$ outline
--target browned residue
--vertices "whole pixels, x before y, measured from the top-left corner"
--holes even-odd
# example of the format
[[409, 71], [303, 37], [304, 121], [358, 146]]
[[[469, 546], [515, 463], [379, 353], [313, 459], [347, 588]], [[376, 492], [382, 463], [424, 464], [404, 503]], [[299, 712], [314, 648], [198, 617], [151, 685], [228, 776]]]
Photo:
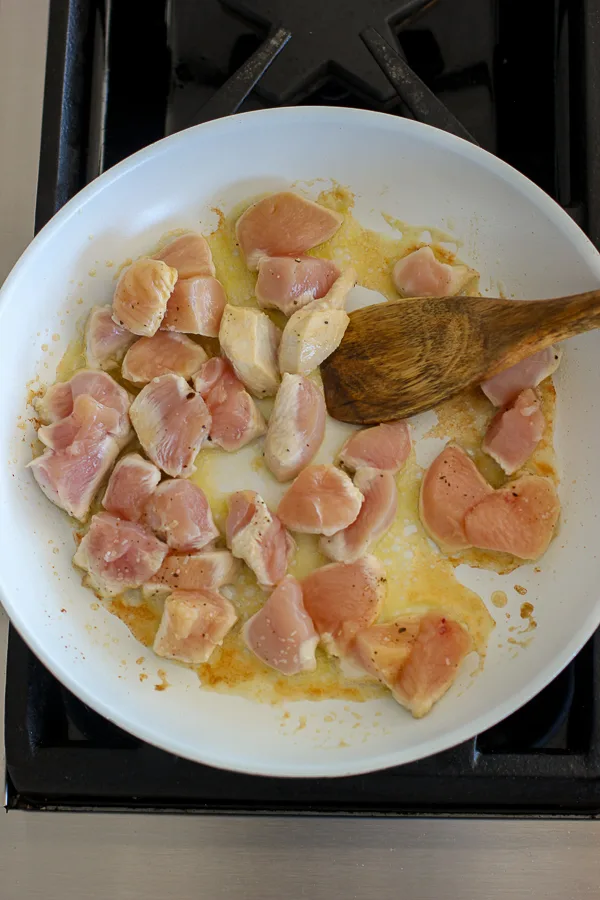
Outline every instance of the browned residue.
[[154, 685], [154, 691], [165, 691], [169, 686], [170, 688], [170, 683], [168, 682], [166, 672], [162, 669], [158, 669], [157, 674], [158, 678], [161, 679], [159, 683]]
[[531, 617], [534, 610], [533, 605], [529, 602], [524, 602], [520, 608], [520, 615], [522, 619], [526, 619]]
[[516, 592], [522, 596], [526, 595], [527, 593], [527, 589], [521, 585], [515, 583], [514, 588], [515, 592]]

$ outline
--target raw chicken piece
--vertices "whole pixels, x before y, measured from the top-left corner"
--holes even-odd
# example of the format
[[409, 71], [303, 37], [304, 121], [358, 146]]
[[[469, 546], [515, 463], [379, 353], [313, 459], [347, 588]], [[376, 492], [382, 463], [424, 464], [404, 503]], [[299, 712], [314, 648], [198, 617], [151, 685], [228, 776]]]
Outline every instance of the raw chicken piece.
[[340, 270], [332, 261], [315, 257], [285, 257], [264, 258], [259, 262], [255, 294], [260, 307], [278, 309], [288, 316], [314, 300], [324, 297], [329, 291], [340, 274]]
[[280, 371], [295, 374], [307, 374], [314, 370], [338, 348], [350, 320], [344, 308], [347, 295], [356, 282], [356, 272], [352, 269], [347, 269], [336, 281], [326, 296], [319, 300], [314, 300], [292, 315], [285, 326], [279, 347], [278, 359]]
[[[472, 647], [472, 642], [469, 634], [460, 624], [451, 619], [433, 612], [423, 616], [420, 620], [418, 634], [406, 663], [392, 686], [393, 697], [409, 710], [415, 718], [421, 718], [429, 712], [436, 701], [444, 695], [456, 678], [460, 666]], [[401, 619], [396, 624], [400, 626]]]
[[333, 563], [315, 570], [301, 581], [302, 594], [305, 608], [321, 638], [329, 651], [336, 654], [342, 653], [352, 642], [357, 632], [370, 626], [380, 614], [386, 591], [385, 571], [382, 565], [374, 556], [366, 556], [352, 563]]
[[302, 590], [298, 581], [290, 576], [286, 576], [275, 589], [261, 609], [247, 621], [243, 631], [245, 641], [250, 650], [267, 665], [286, 675], [293, 675], [303, 671], [314, 671], [316, 667], [315, 652], [319, 639], [312, 622], [304, 607], [302, 599]]
[[130, 434], [130, 426], [128, 414], [131, 400], [130, 395], [109, 375], [103, 372], [83, 369], [76, 372], [69, 381], [56, 383], [48, 388], [45, 394], [36, 404], [36, 410], [45, 424], [53, 423], [70, 415], [73, 411], [75, 398], [81, 395], [89, 395], [100, 404], [116, 410], [119, 414], [119, 424], [114, 433], [117, 438], [125, 440]]
[[117, 367], [123, 358], [127, 350], [135, 339], [135, 335], [116, 323], [112, 317], [112, 306], [93, 306], [87, 320], [85, 330], [85, 353], [87, 365], [92, 369], [108, 369]]
[[150, 337], [156, 333], [160, 326], [166, 311], [168, 301], [174, 289], [178, 275], [177, 270], [158, 260], [142, 258], [132, 263], [119, 277], [113, 298], [113, 317], [115, 322], [136, 335]]
[[470, 546], [471, 542], [464, 531], [465, 515], [487, 496], [493, 493], [491, 486], [487, 483], [471, 459], [458, 446], [448, 445], [433, 462], [423, 477], [420, 495], [420, 518], [427, 532], [442, 550], [450, 553]]
[[255, 270], [263, 257], [286, 256], [297, 256], [330, 239], [343, 223], [343, 216], [320, 205], [291, 192], [285, 191], [272, 194], [252, 205], [241, 215], [236, 224], [236, 236], [248, 268]]
[[58, 451], [70, 448], [73, 455], [81, 455], [82, 443], [87, 442], [88, 447], [102, 440], [108, 435], [112, 437], [119, 428], [120, 418], [118, 411], [97, 402], [93, 397], [83, 394], [76, 397], [71, 414], [49, 425], [41, 426], [38, 431], [38, 439], [51, 449]]
[[239, 573], [241, 566], [240, 562], [233, 557], [229, 550], [205, 550], [201, 552], [186, 554], [169, 554], [165, 559], [161, 567], [148, 584], [152, 586], [166, 585], [169, 589], [190, 590], [205, 589], [214, 590], [224, 585], [234, 583]]
[[210, 506], [203, 491], [195, 484], [185, 479], [174, 479], [164, 481], [156, 488], [146, 507], [145, 522], [171, 549], [188, 551], [201, 549], [219, 536], [219, 532], [214, 523]]
[[219, 335], [222, 351], [232, 364], [237, 376], [255, 397], [264, 397], [276, 394], [280, 380], [277, 362], [277, 349], [281, 336], [280, 330], [274, 325], [266, 314], [257, 309], [228, 305], [223, 315]]
[[410, 453], [411, 447], [411, 440], [408, 424], [403, 420], [395, 422], [382, 424], [357, 431], [351, 435], [342, 448], [339, 457], [341, 463], [348, 469], [354, 471], [361, 467], [370, 467], [395, 474], [403, 467]]
[[408, 254], [397, 262], [393, 268], [392, 277], [395, 287], [402, 296], [409, 297], [416, 297], [435, 296], [440, 297], [457, 295], [472, 280], [478, 276], [478, 272], [464, 265], [451, 265], [438, 261], [431, 247], [425, 246]]
[[179, 279], [169, 299], [165, 315], [161, 325], [162, 330], [195, 334], [217, 338], [223, 313], [227, 303], [227, 298], [222, 284], [212, 276], [197, 276], [193, 278]]
[[216, 647], [220, 645], [237, 620], [237, 616], [233, 604], [218, 593], [206, 590], [190, 591], [175, 590], [166, 598], [162, 617], [153, 646], [154, 652], [159, 656], [191, 664], [207, 662]]
[[129, 589], [138, 587], [148, 581], [159, 570], [167, 552], [167, 546], [152, 535], [150, 531], [138, 524], [121, 519], [106, 512], [102, 512], [92, 517], [89, 529], [79, 545], [73, 560], [74, 564], [88, 572], [90, 586], [102, 596], [115, 596]]
[[553, 483], [548, 479], [539, 476], [529, 475], [515, 480], [487, 496], [466, 513], [464, 526], [467, 539], [473, 546], [489, 550], [509, 553], [519, 558], [533, 560], [539, 558], [548, 548], [560, 511], [560, 503]]
[[496, 415], [489, 426], [482, 444], [482, 449], [491, 456], [503, 469], [509, 475], [514, 473], [529, 459], [543, 435], [545, 422], [537, 396], [533, 390], [529, 389], [519, 394], [513, 404]]
[[395, 480], [391, 472], [364, 467], [358, 470], [354, 479], [354, 484], [365, 497], [357, 518], [349, 526], [329, 537], [321, 537], [320, 546], [323, 553], [332, 560], [343, 562], [353, 562], [366, 553], [370, 545], [377, 541], [391, 526], [396, 516], [398, 498]]
[[168, 374], [156, 378], [143, 388], [132, 404], [130, 410], [131, 420], [144, 451], [157, 466], [170, 476], [191, 475], [195, 470], [194, 461], [209, 432], [211, 421], [210, 415], [201, 396], [195, 392], [181, 376]]
[[227, 451], [236, 451], [266, 432], [266, 423], [254, 400], [236, 376], [230, 363], [222, 357], [214, 357], [204, 363], [194, 378], [194, 386], [204, 399], [212, 419], [209, 440]]
[[321, 391], [314, 382], [301, 375], [292, 375], [285, 373], [278, 391], [268, 425], [264, 449], [266, 465], [278, 481], [284, 482], [292, 479], [310, 462], [320, 448], [325, 434], [326, 412], [324, 397]]
[[102, 482], [114, 463], [119, 453], [119, 447], [114, 438], [105, 435], [100, 439], [96, 436], [91, 440], [78, 440], [72, 445], [63, 450], [56, 451], [49, 449], [29, 463], [34, 477], [44, 494], [54, 503], [70, 515], [82, 521], [86, 518], [93, 500]]
[[215, 276], [215, 269], [210, 248], [206, 240], [202, 235], [195, 233], [187, 233], [170, 242], [155, 258], [161, 260], [169, 266], [177, 270], [179, 279], [186, 279], [198, 276]]
[[346, 474], [332, 465], [320, 465], [307, 467], [301, 472], [280, 501], [277, 513], [283, 523], [291, 530], [301, 533], [321, 534], [329, 536], [345, 528], [357, 519], [363, 502], [363, 495]]
[[494, 376], [481, 384], [481, 388], [490, 401], [496, 406], [501, 407], [507, 405], [516, 398], [518, 394], [529, 388], [534, 389], [545, 379], [554, 373], [559, 366], [562, 354], [561, 350], [552, 346], [535, 354]]
[[226, 524], [226, 532], [227, 544], [235, 557], [243, 559], [255, 574], [260, 585], [265, 586], [273, 586], [282, 580], [295, 548], [294, 542], [277, 516], [271, 513], [262, 498], [255, 491], [240, 491], [231, 495], [229, 502], [229, 511]]
[[147, 503], [161, 479], [160, 470], [152, 463], [144, 459], [139, 453], [129, 453], [120, 459], [112, 471], [102, 503], [103, 507], [109, 512], [121, 518], [136, 522], [141, 520]]
[[123, 361], [122, 370], [123, 377], [136, 384], [144, 384], [161, 375], [170, 373], [179, 375], [188, 380], [207, 359], [207, 354], [199, 344], [182, 334], [158, 331], [153, 337], [139, 339], [128, 350]]
[[404, 616], [396, 621], [372, 625], [364, 630], [358, 632], [350, 649], [352, 660], [368, 673], [390, 687], [397, 681], [401, 672], [409, 657], [419, 631], [420, 621], [418, 616]]

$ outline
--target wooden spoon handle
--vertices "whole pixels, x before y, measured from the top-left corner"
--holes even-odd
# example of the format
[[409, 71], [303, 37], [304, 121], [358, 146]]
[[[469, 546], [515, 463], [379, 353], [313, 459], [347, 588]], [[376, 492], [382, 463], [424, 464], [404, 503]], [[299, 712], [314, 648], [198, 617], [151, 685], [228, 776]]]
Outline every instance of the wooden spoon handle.
[[495, 360], [486, 373], [486, 378], [490, 377], [554, 343], [562, 341], [577, 334], [600, 327], [600, 289], [567, 297], [548, 300], [512, 301], [499, 305], [497, 300], [490, 302], [490, 307], [481, 309], [482, 317], [489, 317], [487, 357]]

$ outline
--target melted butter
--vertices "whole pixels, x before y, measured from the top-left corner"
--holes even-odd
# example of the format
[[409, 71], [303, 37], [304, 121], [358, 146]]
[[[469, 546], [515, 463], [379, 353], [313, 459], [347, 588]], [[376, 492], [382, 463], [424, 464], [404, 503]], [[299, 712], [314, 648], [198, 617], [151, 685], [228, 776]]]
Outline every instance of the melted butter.
[[493, 605], [497, 608], [502, 608], [507, 605], [508, 599], [506, 593], [503, 591], [498, 590], [493, 592], [491, 596], [491, 601]]

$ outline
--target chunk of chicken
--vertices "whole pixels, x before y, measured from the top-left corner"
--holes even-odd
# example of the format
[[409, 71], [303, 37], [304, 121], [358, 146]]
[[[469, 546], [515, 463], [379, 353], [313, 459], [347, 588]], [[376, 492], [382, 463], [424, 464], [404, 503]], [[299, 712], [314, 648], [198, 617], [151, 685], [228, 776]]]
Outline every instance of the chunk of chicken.
[[278, 309], [288, 317], [315, 299], [321, 299], [327, 294], [340, 274], [340, 270], [332, 261], [315, 257], [285, 257], [264, 258], [259, 262], [255, 294], [260, 307]]
[[89, 529], [79, 545], [73, 560], [74, 564], [88, 572], [89, 585], [102, 596], [115, 596], [127, 590], [139, 587], [146, 582], [159, 570], [167, 552], [167, 546], [156, 538], [151, 532], [139, 524], [123, 520], [104, 511], [92, 517]]
[[65, 450], [72, 447], [72, 455], [78, 455], [81, 451], [79, 446], [85, 442], [90, 446], [108, 436], [114, 436], [120, 426], [120, 416], [118, 412], [97, 402], [93, 397], [84, 394], [76, 397], [71, 414], [49, 425], [41, 426], [38, 431], [38, 437], [45, 446], [56, 451]]
[[179, 375], [188, 380], [208, 358], [206, 353], [201, 346], [182, 334], [160, 331], [150, 338], [139, 338], [127, 352], [123, 361], [122, 370], [123, 377], [136, 384], [145, 384], [162, 375], [170, 373]]
[[213, 357], [202, 365], [194, 378], [194, 387], [203, 398], [211, 415], [211, 423], [209, 441], [227, 451], [238, 450], [266, 432], [265, 421], [254, 400], [236, 376], [230, 363], [222, 357]]
[[536, 560], [548, 549], [560, 511], [560, 504], [554, 485], [549, 479], [538, 476], [528, 475], [517, 479], [485, 497], [466, 513], [464, 523], [465, 536], [471, 545], [484, 549], [508, 553], [523, 559]]
[[465, 515], [482, 500], [493, 493], [491, 486], [485, 480], [471, 459], [458, 446], [448, 445], [429, 467], [422, 480], [420, 496], [420, 518], [427, 532], [442, 550], [451, 553], [470, 546], [471, 542], [465, 532]]
[[278, 509], [278, 516], [289, 529], [301, 533], [323, 534], [329, 536], [347, 527], [357, 519], [364, 499], [362, 493], [352, 482], [348, 475], [332, 465], [321, 465], [307, 467], [300, 473], [281, 500]]
[[343, 223], [343, 216], [318, 204], [308, 200], [293, 192], [285, 191], [272, 194], [253, 204], [241, 215], [236, 224], [236, 237], [248, 268], [255, 270], [263, 257], [286, 256], [297, 256], [330, 239]]
[[190, 664], [199, 664], [207, 661], [215, 650], [222, 642], [237, 620], [235, 609], [230, 601], [215, 592], [205, 590], [189, 591], [176, 590], [166, 598], [162, 617], [153, 646], [154, 652], [159, 656]]
[[365, 467], [358, 470], [354, 479], [354, 484], [363, 495], [364, 500], [357, 517], [353, 523], [329, 537], [322, 537], [320, 544], [321, 550], [330, 559], [343, 562], [352, 562], [365, 555], [369, 547], [377, 541], [391, 526], [396, 516], [398, 497], [393, 473]]
[[215, 269], [210, 248], [205, 238], [200, 234], [190, 232], [175, 239], [166, 245], [160, 253], [156, 254], [155, 258], [161, 260], [170, 267], [177, 270], [179, 279], [186, 279], [198, 276], [215, 276]]
[[121, 275], [118, 281], [113, 298], [113, 318], [116, 323], [136, 335], [151, 337], [159, 329], [167, 308], [167, 304], [175, 286], [178, 275], [177, 270], [158, 260], [142, 258], [132, 263]]
[[384, 568], [374, 556], [366, 556], [352, 563], [333, 563], [317, 569], [300, 581], [305, 608], [322, 640], [330, 652], [341, 655], [352, 642], [357, 632], [370, 626], [379, 616], [386, 594], [386, 582]]
[[261, 609], [247, 621], [243, 631], [246, 644], [253, 653], [267, 665], [286, 675], [293, 675], [305, 671], [314, 671], [316, 667], [315, 652], [319, 639], [312, 622], [304, 607], [301, 586], [295, 578], [287, 575], [275, 589]]
[[118, 517], [136, 522], [142, 519], [146, 505], [161, 479], [161, 472], [154, 464], [145, 459], [139, 453], [129, 453], [120, 459], [112, 471], [102, 503], [103, 507], [109, 512]]
[[545, 422], [537, 396], [533, 390], [529, 389], [522, 392], [509, 407], [497, 414], [489, 425], [481, 448], [494, 459], [509, 476], [522, 467], [532, 454], [543, 435]]
[[511, 403], [523, 390], [535, 388], [544, 380], [555, 372], [560, 363], [562, 352], [559, 348], [549, 347], [516, 364], [482, 383], [481, 388], [490, 401], [496, 406], [501, 407]]
[[285, 373], [278, 391], [268, 425], [264, 448], [266, 465], [278, 481], [284, 482], [292, 479], [311, 461], [321, 446], [325, 434], [326, 412], [324, 397], [321, 391], [314, 382], [301, 375], [292, 375]]
[[163, 330], [214, 337], [218, 337], [221, 320], [227, 304], [227, 298], [222, 284], [213, 276], [197, 276], [193, 278], [179, 279], [169, 299], [165, 315], [161, 325]]
[[390, 688], [396, 683], [402, 670], [409, 658], [420, 628], [420, 617], [416, 616], [402, 616], [398, 621], [374, 624], [358, 632], [349, 650], [352, 661]]
[[145, 514], [145, 523], [172, 549], [185, 551], [200, 550], [219, 536], [219, 532], [214, 523], [211, 510], [205, 494], [197, 485], [185, 479], [170, 479], [162, 482], [155, 490], [146, 507]]
[[228, 305], [222, 318], [219, 336], [222, 351], [230, 361], [237, 376], [251, 393], [257, 397], [264, 397], [276, 394], [280, 380], [277, 362], [277, 349], [281, 336], [280, 330], [274, 325], [266, 314], [257, 309]]
[[256, 575], [259, 584], [267, 587], [275, 585], [283, 579], [295, 547], [294, 542], [277, 516], [270, 512], [263, 499], [255, 491], [241, 491], [232, 494], [229, 500], [229, 511], [226, 523], [226, 534], [227, 544], [235, 557], [243, 559]]
[[395, 287], [401, 295], [406, 297], [445, 296], [453, 296], [461, 292], [469, 282], [478, 277], [479, 272], [464, 265], [451, 265], [438, 261], [431, 247], [425, 246], [410, 253], [398, 260], [393, 269], [392, 276]]
[[341, 342], [350, 320], [344, 308], [347, 295], [356, 282], [356, 272], [352, 269], [347, 269], [336, 281], [326, 296], [319, 300], [314, 300], [292, 315], [286, 324], [281, 339], [278, 358], [280, 371], [292, 374], [307, 374], [314, 370], [337, 349]]
[[405, 420], [382, 424], [357, 431], [350, 436], [342, 448], [339, 458], [344, 467], [352, 471], [356, 470], [362, 467], [368, 467], [390, 472], [394, 474], [401, 470], [409, 457], [411, 448], [410, 430]]
[[85, 353], [87, 366], [92, 369], [107, 369], [116, 368], [135, 339], [135, 335], [116, 323], [112, 317], [112, 308], [109, 304], [105, 306], [94, 306], [91, 310], [85, 326]]
[[204, 551], [187, 554], [169, 554], [165, 559], [161, 567], [148, 583], [151, 587], [164, 585], [170, 589], [189, 590], [193, 591], [200, 589], [216, 590], [222, 586], [234, 583], [240, 572], [241, 566], [240, 562], [234, 558], [229, 550], [202, 550]]
[[143, 449], [152, 461], [167, 474], [173, 476], [187, 476], [195, 471], [194, 461], [209, 432], [211, 422], [210, 415], [201, 396], [194, 391], [181, 376], [166, 374], [155, 379], [143, 388], [132, 404], [130, 410], [131, 420]]
[[131, 400], [130, 395], [111, 376], [104, 372], [83, 369], [76, 372], [69, 381], [56, 383], [48, 388], [45, 394], [36, 404], [36, 410], [45, 424], [53, 423], [70, 415], [73, 411], [75, 398], [82, 395], [88, 395], [100, 404], [115, 410], [119, 413], [119, 424], [113, 433], [116, 438], [124, 441], [130, 437], [130, 426], [128, 414]]

